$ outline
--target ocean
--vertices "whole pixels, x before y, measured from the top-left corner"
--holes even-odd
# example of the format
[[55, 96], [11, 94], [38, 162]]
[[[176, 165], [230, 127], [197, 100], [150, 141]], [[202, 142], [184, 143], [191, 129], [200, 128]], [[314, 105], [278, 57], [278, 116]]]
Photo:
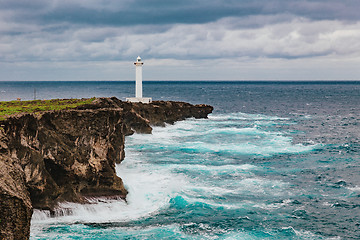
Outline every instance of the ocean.
[[[34, 210], [31, 226], [31, 239], [236, 239], [360, 239], [360, 82], [199, 82], [144, 82], [144, 96], [159, 100], [187, 101], [194, 104], [203, 103], [214, 106], [214, 112], [206, 119], [189, 119], [164, 127], [154, 127], [152, 135], [136, 134], [126, 137], [126, 159], [115, 168], [129, 191], [127, 201], [101, 200], [85, 205], [64, 202], [54, 217], [44, 211]], [[33, 99], [107, 97], [114, 96], [122, 100], [134, 94], [134, 82], [116, 82], [97, 81], [93, 82], [0, 82], [0, 100]]]

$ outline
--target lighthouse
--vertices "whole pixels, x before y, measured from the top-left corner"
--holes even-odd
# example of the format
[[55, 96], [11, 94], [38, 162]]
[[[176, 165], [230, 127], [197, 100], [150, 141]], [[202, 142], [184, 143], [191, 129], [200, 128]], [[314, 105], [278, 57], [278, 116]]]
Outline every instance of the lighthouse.
[[152, 98], [144, 98], [142, 92], [142, 69], [143, 63], [140, 57], [141, 56], [138, 56], [136, 62], [134, 63], [135, 67], [135, 75], [136, 73], [135, 80], [135, 97], [125, 99], [129, 102], [133, 102], [150, 103], [152, 100]]
[[136, 89], [135, 94], [136, 98], [142, 98], [142, 68], [143, 62], [141, 60], [140, 56], [138, 56], [136, 62], [134, 64], [136, 67]]

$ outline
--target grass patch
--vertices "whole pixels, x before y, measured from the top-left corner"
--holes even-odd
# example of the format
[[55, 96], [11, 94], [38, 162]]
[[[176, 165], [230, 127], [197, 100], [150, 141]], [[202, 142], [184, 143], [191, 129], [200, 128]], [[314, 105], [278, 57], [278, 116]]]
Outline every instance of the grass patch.
[[60, 99], [44, 100], [22, 101], [14, 101], [0, 102], [0, 120], [3, 120], [12, 115], [19, 113], [33, 113], [45, 111], [57, 110], [70, 109], [75, 108], [81, 105], [89, 104], [95, 100], [95, 98], [91, 98], [89, 99]]

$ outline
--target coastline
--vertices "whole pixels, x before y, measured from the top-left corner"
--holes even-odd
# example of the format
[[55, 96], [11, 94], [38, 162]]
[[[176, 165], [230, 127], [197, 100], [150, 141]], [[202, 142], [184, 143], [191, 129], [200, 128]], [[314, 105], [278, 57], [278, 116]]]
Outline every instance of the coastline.
[[156, 101], [150, 104], [132, 103], [123, 102], [114, 98], [97, 98], [91, 103], [82, 105], [73, 109], [20, 114], [2, 120], [0, 162], [3, 166], [1, 190], [1, 210], [6, 213], [1, 217], [1, 237], [20, 239], [28, 239], [31, 216], [33, 208], [42, 209], [53, 211], [59, 202], [67, 201], [72, 202], [85, 203], [89, 197], [115, 197], [126, 198], [127, 191], [122, 182], [121, 178], [117, 177], [115, 171], [115, 163], [120, 163], [124, 158], [124, 137], [136, 132], [149, 134], [152, 130], [151, 125], [162, 126], [192, 117], [197, 118], [206, 118], [213, 108], [207, 105], [192, 105], [184, 102]]

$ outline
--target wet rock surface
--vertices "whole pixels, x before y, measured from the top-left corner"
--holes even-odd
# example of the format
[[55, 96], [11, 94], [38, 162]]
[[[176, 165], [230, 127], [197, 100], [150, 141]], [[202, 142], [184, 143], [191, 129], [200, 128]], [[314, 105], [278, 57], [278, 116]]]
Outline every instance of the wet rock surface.
[[177, 121], [192, 117], [199, 118], [206, 118], [213, 108], [207, 105], [193, 105], [182, 102], [159, 101], [148, 104], [123, 102], [115, 98], [98, 98], [90, 104], [80, 106], [75, 109], [17, 115], [1, 121], [0, 144], [0, 213], [1, 239], [25, 239], [29, 237], [30, 222], [33, 208], [42, 209], [53, 211], [59, 202], [67, 201], [71, 202], [86, 203], [88, 198], [95, 197], [119, 197], [125, 199], [127, 192], [120, 177], [116, 175], [115, 164], [120, 162], [125, 158], [124, 149], [125, 136], [135, 133], [145, 133], [150, 134], [152, 130], [151, 125], [163, 126], [167, 123], [172, 124]]

